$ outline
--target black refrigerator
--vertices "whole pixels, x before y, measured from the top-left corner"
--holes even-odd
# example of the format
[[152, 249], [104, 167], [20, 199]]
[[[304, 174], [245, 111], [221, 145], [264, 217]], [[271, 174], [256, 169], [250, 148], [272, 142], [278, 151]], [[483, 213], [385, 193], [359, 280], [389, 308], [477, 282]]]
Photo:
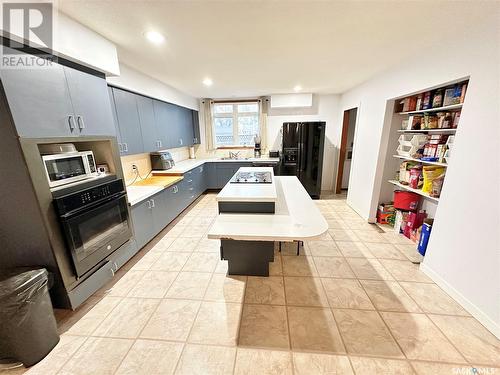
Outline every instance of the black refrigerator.
[[322, 170], [326, 122], [288, 122], [283, 124], [282, 129], [283, 138], [280, 171], [280, 175], [293, 175], [298, 177], [304, 187], [313, 199], [319, 199], [321, 190]]

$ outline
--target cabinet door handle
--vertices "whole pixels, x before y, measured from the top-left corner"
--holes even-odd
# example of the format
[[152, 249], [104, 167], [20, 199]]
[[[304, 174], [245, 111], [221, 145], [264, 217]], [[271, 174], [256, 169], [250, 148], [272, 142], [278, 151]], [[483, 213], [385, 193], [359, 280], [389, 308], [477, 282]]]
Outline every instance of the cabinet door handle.
[[155, 206], [155, 204], [154, 199], [151, 199], [151, 204], [153, 209]]
[[151, 206], [151, 201], [149, 200], [147, 202], [148, 206], [148, 210], [149, 209], [153, 208]]
[[76, 128], [74, 116], [73, 115], [69, 115], [68, 118], [68, 120], [70, 131], [72, 131]]
[[187, 183], [190, 183], [194, 181], [191, 179], [187, 181], [189, 182]]
[[183, 140], [181, 139], [183, 138], [179, 139], [180, 145], [183, 145]]
[[163, 147], [162, 146], [162, 141], [161, 140], [157, 142], [159, 142], [159, 148]]
[[124, 151], [123, 149], [124, 152], [128, 152], [128, 144], [127, 143], [123, 143], [123, 145]]
[[80, 131], [85, 128], [85, 123], [84, 125], [83, 117], [81, 116], [77, 116], [77, 120], [78, 126], [80, 130]]

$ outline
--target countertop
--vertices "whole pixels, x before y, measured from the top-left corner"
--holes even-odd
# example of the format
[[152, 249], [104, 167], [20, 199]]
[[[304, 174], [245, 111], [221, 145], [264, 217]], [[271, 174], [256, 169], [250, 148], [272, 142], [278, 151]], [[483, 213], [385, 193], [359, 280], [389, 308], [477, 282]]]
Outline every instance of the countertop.
[[152, 170], [152, 176], [144, 180], [137, 181], [132, 185], [127, 187], [127, 193], [130, 206], [133, 206], [140, 202], [161, 191], [167, 187], [179, 181], [183, 178], [182, 175], [190, 170], [209, 162], [240, 162], [260, 162], [264, 163], [269, 162], [279, 162], [279, 158], [260, 157], [262, 158], [234, 159], [222, 159], [218, 158], [202, 159], [187, 159], [179, 162], [172, 168], [168, 170]]
[[202, 165], [209, 162], [226, 163], [233, 163], [231, 162], [240, 163], [249, 162], [258, 163], [279, 162], [279, 158], [260, 157], [262, 158], [224, 159], [217, 158], [199, 159], [189, 159], [181, 161], [176, 163], [174, 167], [168, 170], [152, 170], [153, 175], [176, 175], [183, 174], [192, 169]]
[[270, 172], [272, 176], [272, 183], [234, 183], [228, 182], [216, 197], [216, 201], [229, 202], [277, 202], [277, 196], [275, 178], [272, 167], [241, 167], [238, 172], [248, 172], [252, 171], [257, 172]]
[[292, 241], [313, 239], [319, 237], [328, 230], [328, 225], [323, 216], [299, 181], [295, 176], [275, 176], [276, 189], [278, 197], [275, 214], [219, 214], [208, 232], [208, 238], [216, 239], [253, 240], [278, 241]]
[[132, 206], [163, 190], [168, 187], [182, 180], [184, 178], [181, 176], [152, 176], [142, 180], [137, 181], [131, 185], [126, 187], [129, 204]]

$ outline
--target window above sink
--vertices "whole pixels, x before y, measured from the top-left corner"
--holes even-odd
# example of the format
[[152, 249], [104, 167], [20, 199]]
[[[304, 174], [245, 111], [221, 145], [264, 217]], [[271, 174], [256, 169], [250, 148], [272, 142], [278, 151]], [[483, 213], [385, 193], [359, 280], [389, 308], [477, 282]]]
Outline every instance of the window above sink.
[[254, 101], [234, 102], [215, 102], [213, 106], [213, 124], [214, 144], [216, 148], [233, 147], [254, 147], [254, 136], [260, 136], [260, 124], [259, 120], [260, 102], [257, 100]]

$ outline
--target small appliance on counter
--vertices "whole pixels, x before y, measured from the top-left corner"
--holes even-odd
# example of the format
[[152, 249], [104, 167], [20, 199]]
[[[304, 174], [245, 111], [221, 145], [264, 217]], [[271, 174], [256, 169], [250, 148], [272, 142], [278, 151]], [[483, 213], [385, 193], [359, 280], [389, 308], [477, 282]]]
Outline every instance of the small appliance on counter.
[[72, 183], [88, 179], [94, 177], [98, 177], [98, 173], [94, 156], [93, 151], [82, 151], [80, 152], [76, 151], [65, 152], [65, 151], [53, 154], [43, 155], [42, 159], [50, 188], [53, 188]]
[[256, 158], [260, 158], [261, 156], [261, 139], [259, 135], [255, 135], [254, 138], [254, 157]]
[[280, 154], [279, 150], [269, 150], [269, 157], [272, 158], [279, 158]]
[[151, 166], [153, 170], [167, 170], [172, 168], [175, 164], [171, 154], [167, 151], [160, 151], [158, 152], [153, 152], [150, 154], [151, 160]]

